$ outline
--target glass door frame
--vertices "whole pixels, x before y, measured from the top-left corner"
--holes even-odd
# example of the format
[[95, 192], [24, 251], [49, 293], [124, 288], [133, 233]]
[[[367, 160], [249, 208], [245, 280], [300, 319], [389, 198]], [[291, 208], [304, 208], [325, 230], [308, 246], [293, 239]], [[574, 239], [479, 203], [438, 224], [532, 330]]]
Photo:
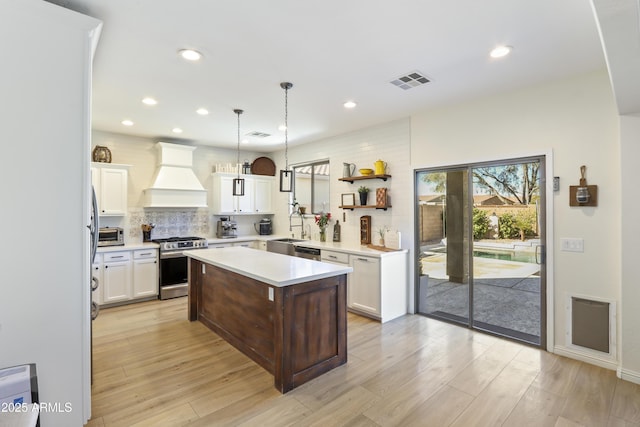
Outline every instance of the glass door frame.
[[[468, 323], [456, 322], [449, 322], [459, 325], [464, 325], [470, 329], [477, 330], [493, 335], [505, 337], [503, 335], [487, 330], [474, 327], [474, 304], [473, 223], [473, 169], [478, 168], [514, 164], [528, 163], [538, 161], [540, 165], [538, 173], [539, 181], [540, 212], [539, 227], [540, 246], [541, 250], [540, 257], [540, 343], [537, 347], [545, 350], [554, 343], [548, 341], [548, 307], [553, 307], [551, 298], [548, 298], [549, 284], [549, 261], [548, 254], [552, 252], [549, 247], [548, 234], [552, 234], [552, 223], [548, 223], [548, 218], [551, 213], [547, 196], [547, 166], [551, 161], [551, 155], [547, 153], [513, 158], [471, 163], [414, 169], [414, 252], [415, 256], [414, 287], [415, 313], [419, 312], [418, 306], [420, 299], [420, 264], [419, 257], [421, 253], [419, 230], [419, 218], [418, 179], [421, 174], [432, 172], [442, 172], [467, 170], [468, 202], [468, 228], [466, 232], [470, 237], [471, 247], [468, 254], [469, 303]], [[428, 317], [444, 321], [449, 320], [439, 317], [422, 314]], [[521, 342], [518, 338], [506, 337]]]

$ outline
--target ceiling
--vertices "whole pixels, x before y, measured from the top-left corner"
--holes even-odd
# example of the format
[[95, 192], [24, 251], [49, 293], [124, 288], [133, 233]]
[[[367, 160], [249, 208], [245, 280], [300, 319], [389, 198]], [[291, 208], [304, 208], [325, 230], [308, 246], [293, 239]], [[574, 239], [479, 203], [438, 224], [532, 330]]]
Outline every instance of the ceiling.
[[[531, 1], [495, 0], [460, 0], [453, 2], [430, 0], [333, 0], [313, 1], [277, 0], [264, 1], [228, 0], [50, 0], [55, 3], [102, 20], [104, 24], [94, 63], [93, 96], [93, 129], [172, 141], [182, 141], [235, 149], [237, 142], [237, 118], [232, 109], [244, 109], [241, 119], [242, 150], [265, 152], [283, 149], [284, 133], [277, 128], [284, 123], [284, 91], [279, 84], [285, 80], [294, 83], [288, 94], [290, 145], [308, 142], [408, 116], [414, 112], [606, 67], [594, 14], [588, 0], [547, 0]], [[390, 81], [417, 70], [430, 79], [429, 83], [403, 91]], [[178, 49], [193, 48], [205, 55], [198, 63], [188, 62], [177, 56]], [[513, 46], [512, 54], [502, 59], [490, 59], [488, 51], [500, 44]], [[146, 95], [156, 98], [159, 104], [150, 107], [140, 102]], [[252, 131], [272, 135], [264, 138], [244, 135]], [[344, 109], [344, 101], [355, 100], [357, 108]], [[203, 117], [194, 112], [205, 107], [210, 113]], [[134, 126], [122, 126], [122, 119], [133, 120]], [[176, 126], [184, 130], [180, 135], [171, 132]]]

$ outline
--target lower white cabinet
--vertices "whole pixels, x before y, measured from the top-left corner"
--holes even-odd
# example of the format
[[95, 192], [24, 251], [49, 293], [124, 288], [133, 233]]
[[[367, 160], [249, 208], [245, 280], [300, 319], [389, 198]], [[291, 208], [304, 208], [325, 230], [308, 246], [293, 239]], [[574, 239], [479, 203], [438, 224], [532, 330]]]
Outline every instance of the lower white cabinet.
[[209, 250], [210, 249], [215, 248], [222, 248], [229, 247], [233, 246], [233, 243], [229, 242], [230, 243], [212, 243], [208, 245]]
[[158, 296], [158, 261], [157, 250], [137, 250], [133, 252], [133, 298], [140, 298], [154, 296]]
[[100, 281], [99, 288], [93, 293], [95, 302], [101, 305], [126, 302], [132, 302], [138, 299], [146, 299], [158, 296], [158, 249], [153, 248], [141, 250], [108, 252], [96, 255], [96, 262], [101, 257], [101, 265], [94, 261], [93, 273]]
[[111, 252], [103, 254], [103, 303], [108, 304], [116, 302], [125, 301], [131, 299], [132, 294], [131, 283], [131, 273], [132, 269], [131, 256], [131, 251], [124, 251], [120, 252]]
[[233, 246], [236, 247], [240, 247], [255, 248], [255, 245], [254, 241], [244, 241], [242, 242], [237, 242], [233, 243]]
[[[349, 265], [353, 268], [353, 272], [348, 275], [347, 284], [347, 305], [349, 310], [385, 322], [406, 314], [407, 310], [408, 266], [408, 254], [404, 252], [390, 252], [378, 257], [373, 257], [354, 254], [349, 254]], [[344, 253], [342, 259], [337, 262], [344, 261]]]
[[354, 269], [348, 280], [348, 288], [347, 303], [349, 308], [382, 317], [381, 316], [381, 306], [380, 265], [380, 260], [377, 258], [354, 255], [350, 255], [350, 266]]

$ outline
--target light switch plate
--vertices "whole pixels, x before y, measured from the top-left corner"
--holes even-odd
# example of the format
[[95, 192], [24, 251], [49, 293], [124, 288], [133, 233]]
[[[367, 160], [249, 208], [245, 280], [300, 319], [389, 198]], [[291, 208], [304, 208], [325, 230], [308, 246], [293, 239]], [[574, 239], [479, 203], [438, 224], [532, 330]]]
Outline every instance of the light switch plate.
[[584, 242], [582, 238], [560, 238], [561, 246], [561, 251], [576, 252], [584, 252]]
[[559, 191], [560, 189], [560, 178], [558, 177], [554, 177], [553, 180], [553, 191]]

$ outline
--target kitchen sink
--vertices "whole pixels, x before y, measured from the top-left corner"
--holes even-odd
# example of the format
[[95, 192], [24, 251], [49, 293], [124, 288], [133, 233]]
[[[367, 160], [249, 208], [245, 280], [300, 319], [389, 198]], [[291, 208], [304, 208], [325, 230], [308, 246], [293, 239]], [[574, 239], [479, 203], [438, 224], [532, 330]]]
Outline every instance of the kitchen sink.
[[272, 252], [293, 256], [295, 256], [295, 250], [294, 243], [299, 242], [305, 241], [301, 239], [287, 238], [283, 238], [279, 239], [267, 240], [267, 251]]

